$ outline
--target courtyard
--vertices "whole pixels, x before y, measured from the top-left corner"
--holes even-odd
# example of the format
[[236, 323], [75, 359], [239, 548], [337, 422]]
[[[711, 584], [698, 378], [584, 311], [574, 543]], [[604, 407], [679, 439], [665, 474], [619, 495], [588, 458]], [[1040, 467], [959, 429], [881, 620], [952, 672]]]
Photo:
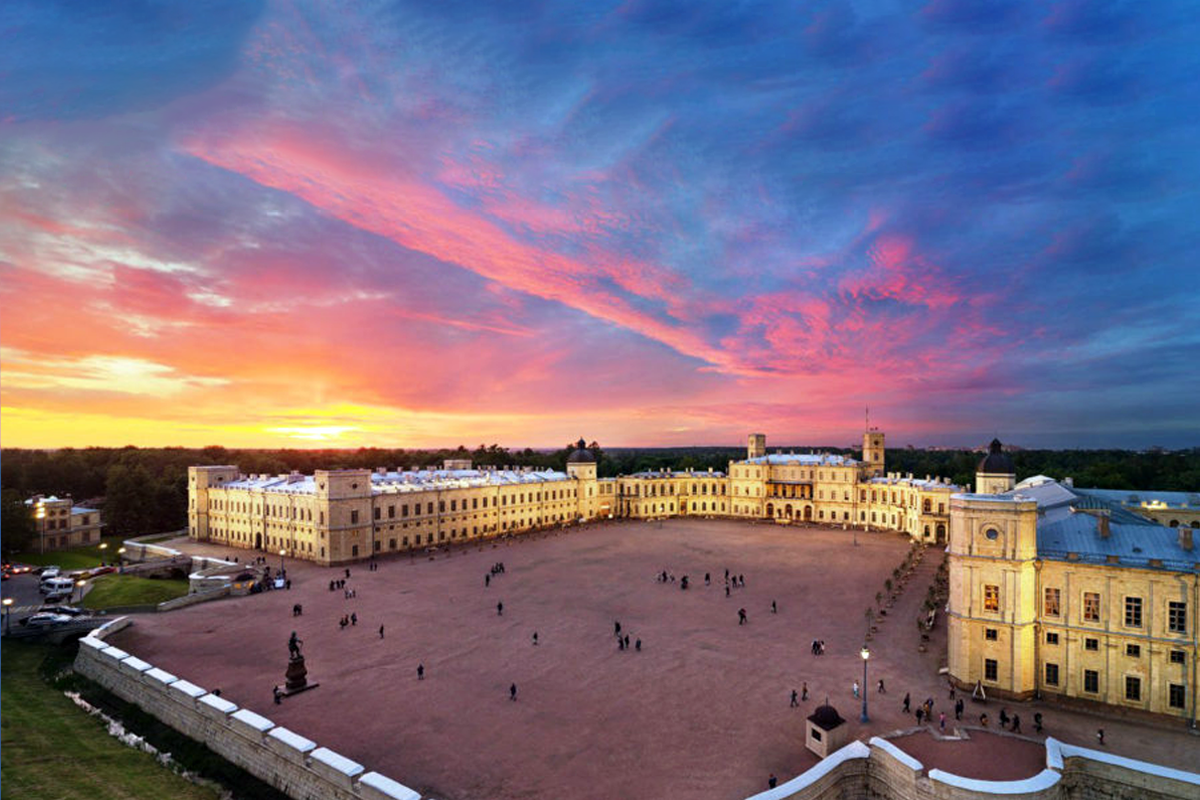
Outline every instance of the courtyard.
[[[345, 591], [328, 589], [345, 571], [287, 560], [292, 589], [203, 604], [167, 614], [145, 615], [110, 641], [158, 666], [185, 677], [423, 793], [446, 800], [477, 798], [745, 797], [763, 789], [769, 772], [786, 780], [818, 762], [803, 746], [805, 717], [827, 697], [847, 721], [849, 740], [913, 728], [913, 717], [900, 711], [904, 692], [911, 692], [914, 706], [932, 696], [938, 712], [951, 710], [937, 670], [944, 657], [944, 619], [922, 653], [915, 619], [942, 552], [932, 548], [871, 642], [868, 684], [871, 722], [861, 725], [851, 683], [862, 680], [865, 612], [911, 545], [898, 534], [675, 518], [663, 522], [610, 523], [413, 558], [406, 555], [382, 559], [376, 572], [354, 564]], [[996, 779], [1023, 778], [1040, 770], [1041, 749], [1015, 739], [1007, 757], [964, 765], [963, 774]], [[294, 629], [303, 641], [310, 679], [321, 686], [273, 705], [272, 686], [283, 683], [288, 637]], [[620, 650], [613, 630], [616, 622], [642, 649]], [[809, 698], [792, 709], [788, 698], [807, 681]], [[726, 597], [724, 570], [746, 579]], [[1089, 746], [1085, 734], [1049, 730], [1064, 740]], [[812, 640], [825, 640], [825, 656], [811, 654]], [[358, 623], [342, 628], [338, 620], [351, 613]], [[484, 582], [496, 561], [506, 570]], [[675, 579], [664, 583], [655, 578], [664, 569]], [[221, 556], [225, 550], [189, 544]], [[881, 677], [888, 692], [875, 691]]]

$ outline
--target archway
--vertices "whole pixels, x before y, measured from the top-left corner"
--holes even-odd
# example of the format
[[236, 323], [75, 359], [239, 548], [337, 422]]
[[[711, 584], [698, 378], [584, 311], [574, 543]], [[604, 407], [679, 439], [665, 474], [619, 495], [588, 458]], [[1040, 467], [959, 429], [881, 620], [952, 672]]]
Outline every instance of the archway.
[[1172, 519], [1169, 524], [1169, 527], [1174, 528], [1178, 527], [1180, 522], [1176, 519]]
[[254, 544], [255, 549], [260, 550], [262, 549], [262, 533], [256, 533], [255, 536], [255, 546]]
[[811, 505], [805, 505], [803, 512], [803, 517], [805, 521], [812, 521], [813, 515], [813, 509]]
[[774, 507], [772, 503], [768, 503], [766, 506], [766, 517], [774, 517]]
[[944, 523], [938, 523], [936, 529], [936, 543], [944, 543], [946, 540], [946, 529]]
[[788, 519], [792, 519], [794, 515], [793, 508], [791, 504], [787, 504], [785, 508], [785, 514]]

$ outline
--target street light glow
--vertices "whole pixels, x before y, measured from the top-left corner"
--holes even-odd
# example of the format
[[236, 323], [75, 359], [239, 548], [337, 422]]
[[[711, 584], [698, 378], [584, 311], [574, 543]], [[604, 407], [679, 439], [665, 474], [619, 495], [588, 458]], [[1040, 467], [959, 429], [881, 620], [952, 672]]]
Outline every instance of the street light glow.
[[864, 661], [870, 658], [870, 651], [866, 645], [864, 645], [859, 653]]

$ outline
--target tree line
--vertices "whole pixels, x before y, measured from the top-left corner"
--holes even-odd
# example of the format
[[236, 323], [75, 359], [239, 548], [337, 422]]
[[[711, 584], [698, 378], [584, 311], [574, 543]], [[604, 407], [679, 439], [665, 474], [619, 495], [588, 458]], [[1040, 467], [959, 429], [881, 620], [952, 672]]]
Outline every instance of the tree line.
[[[186, 526], [188, 465], [236, 464], [245, 473], [279, 474], [295, 470], [308, 475], [317, 469], [368, 468], [408, 469], [442, 465], [445, 459], [470, 459], [475, 466], [518, 467], [564, 470], [575, 443], [554, 450], [510, 449], [496, 444], [429, 450], [362, 448], [352, 450], [232, 449], [216, 446], [201, 448], [101, 448], [42, 450], [6, 449], [0, 452], [0, 487], [3, 491], [4, 548], [9, 551], [25, 529], [23, 500], [33, 495], [70, 495], [78, 503], [96, 503], [103, 508], [107, 534], [129, 536], [181, 529]], [[1200, 491], [1200, 448], [1182, 451], [1066, 450], [1022, 450], [1011, 453], [1019, 479], [1042, 473], [1054, 478], [1072, 477], [1077, 486], [1115, 489]], [[596, 460], [600, 477], [666, 469], [726, 472], [729, 462], [746, 456], [743, 447], [617, 448], [603, 449], [595, 441], [586, 446]], [[959, 485], [973, 484], [980, 453], [967, 451], [905, 449], [886, 450], [886, 469], [891, 472], [947, 477]], [[841, 448], [819, 448], [814, 451], [859, 456], [859, 452]], [[797, 452], [810, 452], [813, 448], [793, 448]]]

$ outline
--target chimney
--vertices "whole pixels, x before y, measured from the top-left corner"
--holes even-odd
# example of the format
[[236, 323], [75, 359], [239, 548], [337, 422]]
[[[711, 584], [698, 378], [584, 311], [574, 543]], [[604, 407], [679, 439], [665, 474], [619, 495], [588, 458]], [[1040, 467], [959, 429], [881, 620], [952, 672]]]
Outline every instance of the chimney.
[[1063, 478], [1062, 483], [1063, 485], [1069, 488], [1073, 488], [1074, 484], [1073, 481], [1073, 477], [1067, 477]]
[[1178, 531], [1178, 538], [1181, 549], [1191, 552], [1194, 546], [1193, 539], [1194, 532], [1192, 528], [1187, 528], [1181, 527], [1177, 529]]
[[1105, 512], [1098, 515], [1098, 533], [1102, 539], [1107, 539], [1110, 535], [1110, 529], [1109, 516], [1107, 512]]

